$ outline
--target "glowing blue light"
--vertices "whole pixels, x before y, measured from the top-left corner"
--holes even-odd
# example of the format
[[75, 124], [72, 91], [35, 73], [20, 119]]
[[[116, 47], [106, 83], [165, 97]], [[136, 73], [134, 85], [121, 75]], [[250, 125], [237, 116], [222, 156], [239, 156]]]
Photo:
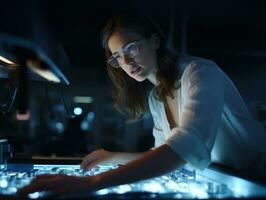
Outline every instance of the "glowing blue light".
[[94, 119], [95, 113], [93, 112], [89, 112], [87, 116], [88, 120], [92, 121]]
[[84, 131], [88, 130], [89, 128], [89, 123], [87, 121], [83, 121], [80, 126], [82, 127], [80, 128]]
[[12, 194], [16, 193], [18, 189], [15, 187], [10, 187], [6, 189], [7, 194]]
[[9, 185], [8, 184], [7, 180], [3, 179], [1, 180], [0, 181], [0, 186], [1, 188], [5, 188]]
[[64, 130], [64, 127], [63, 123], [60, 122], [56, 122], [55, 126], [57, 130], [62, 131]]
[[127, 185], [122, 185], [118, 186], [115, 190], [115, 192], [119, 194], [123, 194], [132, 190], [130, 186], [126, 184]]
[[143, 190], [149, 192], [157, 193], [161, 193], [165, 192], [165, 191], [161, 184], [160, 184], [156, 182], [150, 182], [152, 183], [147, 183], [143, 185]]
[[177, 191], [178, 185], [175, 181], [169, 180], [166, 184], [166, 185], [169, 189], [175, 191], [176, 189]]
[[182, 183], [178, 183], [178, 191], [184, 193], [188, 193], [189, 192], [189, 188], [187, 183], [180, 182]]
[[29, 198], [34, 199], [36, 199], [40, 197], [40, 193], [39, 192], [36, 192], [28, 194]]
[[101, 195], [105, 195], [109, 193], [109, 190], [107, 189], [103, 189], [96, 191], [96, 194]]
[[80, 107], [76, 107], [75, 109], [74, 107], [74, 114], [77, 115], [81, 115], [83, 111], [82, 110]]
[[196, 195], [194, 196], [201, 199], [205, 199], [208, 198], [208, 194], [205, 190], [200, 187], [201, 186], [195, 183], [190, 183], [189, 185], [190, 191], [193, 195]]

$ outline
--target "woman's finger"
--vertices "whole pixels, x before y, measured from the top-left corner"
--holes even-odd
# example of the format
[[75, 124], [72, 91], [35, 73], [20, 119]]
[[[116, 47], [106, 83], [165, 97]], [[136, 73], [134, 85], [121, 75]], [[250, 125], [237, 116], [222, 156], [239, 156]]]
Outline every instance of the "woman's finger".
[[96, 162], [100, 161], [99, 160], [99, 159], [95, 157], [92, 159], [88, 160], [84, 160], [84, 162], [82, 162], [81, 167], [83, 169], [87, 169], [88, 167], [89, 166]]
[[88, 170], [95, 167], [100, 163], [103, 161], [99, 159], [94, 161], [93, 161], [85, 165], [83, 169], [86, 170]]
[[56, 188], [58, 184], [64, 175], [63, 174], [53, 175], [46, 174], [44, 175], [40, 175], [33, 180], [28, 186], [26, 186], [18, 191], [18, 195], [24, 195], [38, 191], [51, 191], [55, 188]]
[[81, 163], [80, 168], [85, 169], [86, 169], [87, 166], [91, 164], [89, 163], [93, 162], [89, 160], [85, 160]]
[[50, 186], [50, 184], [46, 184], [50, 181], [48, 179], [44, 180], [38, 179], [40, 180], [33, 180], [32, 183], [27, 186], [25, 186], [25, 187], [21, 189], [17, 192], [19, 196], [24, 196], [24, 195], [38, 191], [45, 191], [49, 190]]
[[83, 167], [89, 164], [89, 163], [97, 159], [97, 157], [95, 155], [91, 154], [90, 154], [86, 156], [83, 160], [80, 165], [81, 168], [85, 168]]

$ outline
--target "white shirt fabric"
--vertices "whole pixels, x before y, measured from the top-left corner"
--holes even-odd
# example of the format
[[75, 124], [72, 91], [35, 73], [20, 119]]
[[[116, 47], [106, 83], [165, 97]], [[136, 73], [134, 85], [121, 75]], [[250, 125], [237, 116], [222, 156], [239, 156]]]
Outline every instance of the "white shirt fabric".
[[212, 162], [220, 163], [238, 169], [247, 169], [259, 167], [265, 170], [266, 152], [266, 136], [263, 125], [251, 117], [245, 104], [240, 94], [230, 79], [213, 61], [202, 58], [186, 55], [181, 57], [179, 61], [180, 71], [182, 75], [180, 79], [181, 87], [177, 90], [178, 108], [178, 126], [171, 130], [167, 119], [163, 102], [157, 101], [155, 89], [150, 92], [149, 99], [149, 106], [154, 122], [153, 135], [155, 139], [155, 148], [163, 144], [169, 145], [173, 151], [177, 153], [180, 157], [194, 168], [202, 170]]

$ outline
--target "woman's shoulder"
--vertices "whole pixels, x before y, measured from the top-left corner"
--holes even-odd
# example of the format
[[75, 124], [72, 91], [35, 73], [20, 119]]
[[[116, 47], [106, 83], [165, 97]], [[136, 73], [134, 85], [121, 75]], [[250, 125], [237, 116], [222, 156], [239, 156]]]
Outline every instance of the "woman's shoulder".
[[196, 69], [208, 66], [217, 66], [215, 62], [213, 60], [201, 57], [191, 56], [193, 55], [184, 54], [186, 55], [181, 55], [178, 60], [178, 63], [181, 69], [181, 70], [186, 71], [192, 70], [196, 70]]
[[183, 80], [195, 73], [198, 74], [218, 74], [221, 72], [219, 68], [216, 63], [212, 60], [205, 58], [188, 55], [181, 55], [179, 59], [179, 66], [181, 70], [182, 75], [181, 77], [181, 81], [183, 78]]

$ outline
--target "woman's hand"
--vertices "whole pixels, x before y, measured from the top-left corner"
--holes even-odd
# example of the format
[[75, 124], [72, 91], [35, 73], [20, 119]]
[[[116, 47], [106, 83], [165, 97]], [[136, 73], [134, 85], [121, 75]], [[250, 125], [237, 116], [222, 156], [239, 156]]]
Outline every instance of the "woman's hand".
[[115, 160], [112, 159], [118, 154], [120, 153], [116, 152], [113, 152], [102, 149], [98, 149], [100, 150], [96, 150], [86, 156], [85, 157], [82, 162], [80, 166], [83, 169], [88, 169], [93, 167], [99, 164], [114, 164], [111, 162]]
[[39, 191], [49, 192], [48, 193], [49, 196], [65, 194], [78, 193], [84, 192], [86, 194], [93, 191], [97, 190], [96, 178], [94, 176], [88, 177], [84, 177], [70, 176], [62, 174], [51, 175], [49, 174], [43, 174], [45, 175], [40, 175], [35, 178], [29, 185], [21, 189], [17, 192], [18, 196], [23, 197], [30, 193], [33, 193]]

